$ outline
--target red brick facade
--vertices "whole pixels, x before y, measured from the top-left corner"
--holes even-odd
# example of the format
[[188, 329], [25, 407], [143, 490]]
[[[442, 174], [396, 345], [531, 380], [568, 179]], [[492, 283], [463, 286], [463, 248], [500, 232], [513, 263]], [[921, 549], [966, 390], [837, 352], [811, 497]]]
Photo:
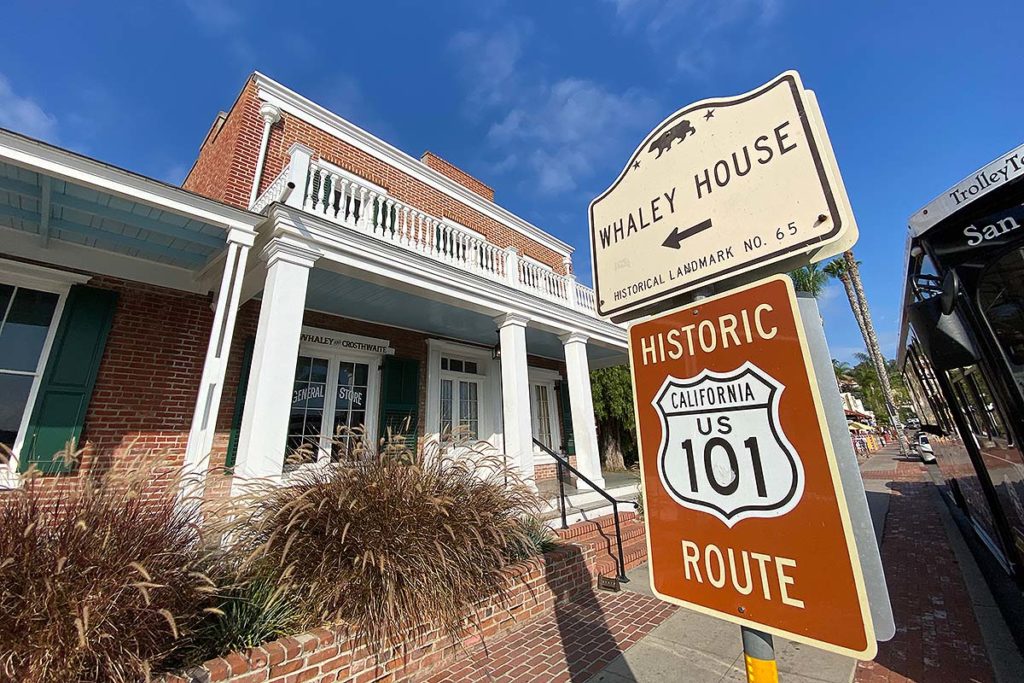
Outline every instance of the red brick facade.
[[[250, 683], [300, 681], [328, 682], [422, 681], [462, 654], [463, 649], [480, 641], [510, 633], [552, 613], [556, 605], [564, 605], [592, 594], [596, 580], [594, 550], [588, 547], [567, 545], [539, 558], [529, 560], [513, 567], [507, 572], [509, 587], [506, 603], [496, 598], [482, 602], [470, 622], [480, 626], [470, 628], [462, 642], [454, 644], [447, 634], [433, 630], [405, 643], [405, 653], [398, 647], [380, 652], [348, 640], [342, 630], [317, 629], [296, 637], [286, 637], [242, 653], [235, 653], [206, 662], [198, 671], [189, 672], [192, 680], [206, 680], [210, 683]], [[182, 683], [190, 678], [170, 676], [166, 683]]]
[[[448, 219], [481, 233], [491, 242], [501, 247], [513, 246], [527, 256], [553, 267], [558, 274], [567, 272], [562, 255], [427, 184], [286, 112], [282, 112], [281, 119], [271, 127], [266, 158], [259, 191], [263, 191], [288, 163], [288, 151], [295, 142], [309, 146], [318, 157], [386, 189], [390, 196], [414, 206], [435, 217]], [[219, 130], [212, 130], [201, 149], [197, 161], [183, 184], [184, 188], [242, 208], [247, 208], [264, 125], [259, 112], [260, 102], [254, 77], [250, 77]], [[485, 198], [493, 197], [493, 189], [429, 152], [424, 157], [424, 165], [456, 181]]]
[[[52, 487], [64, 486], [72, 480], [130, 456], [161, 457], [169, 468], [182, 465], [213, 319], [212, 297], [97, 275], [88, 282], [90, 286], [118, 291], [117, 306], [85, 420], [82, 437], [83, 450], [80, 463], [73, 474], [51, 477]], [[230, 478], [223, 470], [246, 342], [256, 334], [260, 302], [252, 299], [239, 309], [224, 385], [207, 486], [208, 496], [224, 496], [229, 490]], [[307, 310], [303, 324], [358, 335], [387, 339], [398, 357], [420, 360], [419, 434], [424, 434], [427, 390], [427, 339], [437, 336]], [[564, 377], [564, 362], [530, 356], [530, 365], [558, 370]], [[541, 478], [553, 476], [553, 468], [543, 470]]]

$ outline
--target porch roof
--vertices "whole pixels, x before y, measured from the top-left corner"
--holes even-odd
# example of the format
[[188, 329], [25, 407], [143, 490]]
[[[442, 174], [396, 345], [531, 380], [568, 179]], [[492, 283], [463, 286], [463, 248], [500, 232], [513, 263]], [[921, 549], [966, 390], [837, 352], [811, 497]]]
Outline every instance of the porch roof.
[[6, 234], [5, 244], [25, 243], [27, 237], [43, 250], [53, 242], [77, 245], [198, 272], [224, 249], [227, 232], [235, 228], [250, 233], [264, 217], [231, 207], [192, 193], [0, 128], [0, 234]]
[[[439, 337], [494, 347], [498, 342], [497, 327], [492, 317], [470, 309], [456, 306], [408, 292], [321, 268], [313, 268], [310, 273], [305, 306], [310, 309], [380, 324], [418, 331]], [[562, 343], [555, 333], [528, 325], [526, 332], [528, 353], [558, 360], [564, 359]], [[589, 360], [594, 367], [628, 363], [625, 351], [590, 342], [587, 346]]]

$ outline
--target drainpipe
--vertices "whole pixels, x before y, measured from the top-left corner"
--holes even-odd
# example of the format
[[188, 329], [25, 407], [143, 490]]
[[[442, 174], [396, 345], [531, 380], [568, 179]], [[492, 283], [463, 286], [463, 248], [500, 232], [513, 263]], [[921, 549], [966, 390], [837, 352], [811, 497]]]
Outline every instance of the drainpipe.
[[275, 106], [265, 102], [260, 108], [259, 112], [264, 121], [262, 136], [259, 153], [252, 186], [249, 199], [248, 206], [251, 207], [255, 202], [263, 172], [266, 156], [271, 126], [275, 123], [280, 120], [280, 110]]

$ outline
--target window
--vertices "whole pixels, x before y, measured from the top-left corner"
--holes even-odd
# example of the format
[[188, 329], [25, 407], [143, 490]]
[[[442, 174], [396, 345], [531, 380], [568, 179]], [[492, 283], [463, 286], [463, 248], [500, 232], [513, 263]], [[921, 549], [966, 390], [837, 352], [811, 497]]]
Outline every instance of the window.
[[1009, 366], [1018, 388], [1024, 394], [1024, 248], [1015, 248], [987, 267], [978, 282], [978, 305]]
[[328, 351], [303, 351], [298, 358], [292, 396], [284, 471], [292, 471], [305, 464], [320, 462], [349, 462], [356, 454], [360, 432], [364, 432], [369, 440], [376, 438], [378, 375], [370, 370], [378, 365], [371, 355], [338, 354]]
[[479, 413], [482, 377], [473, 377], [480, 374], [479, 362], [447, 356], [442, 356], [440, 362], [441, 368], [440, 391], [439, 401], [440, 405], [440, 429], [443, 434], [456, 431], [461, 438], [478, 439], [480, 435], [480, 417]]
[[0, 283], [0, 398], [0, 444], [9, 449], [14, 450], [33, 389], [43, 369], [45, 362], [43, 353], [60, 297], [57, 293]]
[[533, 437], [549, 448], [553, 448], [551, 407], [552, 403], [549, 387], [544, 384], [533, 384], [531, 388], [531, 402]]

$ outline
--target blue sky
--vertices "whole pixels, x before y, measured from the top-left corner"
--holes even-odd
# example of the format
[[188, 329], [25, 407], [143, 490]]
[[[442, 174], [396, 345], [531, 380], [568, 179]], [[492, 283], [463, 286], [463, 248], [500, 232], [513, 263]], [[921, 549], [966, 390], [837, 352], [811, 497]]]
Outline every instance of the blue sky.
[[[0, 32], [0, 124], [171, 183], [182, 181], [216, 112], [229, 107], [249, 72], [258, 69], [416, 156], [428, 148], [496, 187], [498, 202], [577, 247], [577, 272], [589, 282], [586, 207], [616, 176], [640, 139], [666, 115], [695, 99], [741, 93], [792, 67], [818, 96], [862, 234], [856, 249], [886, 354], [895, 353], [906, 219], [913, 211], [977, 167], [1024, 141], [1024, 62], [1020, 50], [1024, 2], [800, 2], [793, 0], [608, 0], [548, 2], [446, 1], [306, 4], [209, 0], [151, 3], [15, 2], [8, 5]], [[847, 359], [863, 345], [841, 288], [833, 284], [821, 300], [833, 356]]]

